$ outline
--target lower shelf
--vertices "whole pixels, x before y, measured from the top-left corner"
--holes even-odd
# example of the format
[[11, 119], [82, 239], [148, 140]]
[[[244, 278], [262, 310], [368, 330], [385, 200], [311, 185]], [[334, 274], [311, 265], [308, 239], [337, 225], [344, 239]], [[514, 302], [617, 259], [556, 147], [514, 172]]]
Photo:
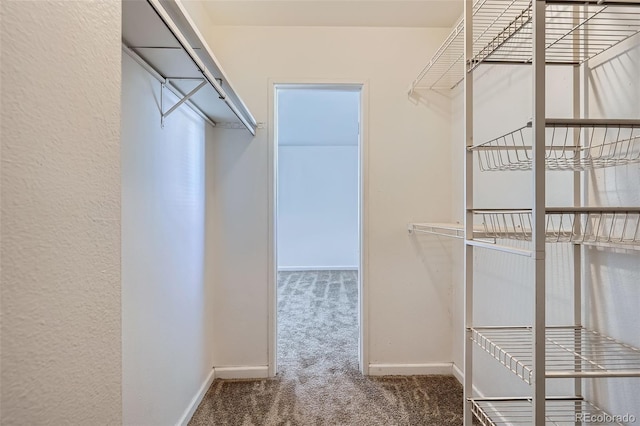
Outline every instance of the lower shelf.
[[[640, 349], [625, 344], [597, 332], [580, 327], [568, 326], [564, 327], [546, 327], [546, 378], [591, 377], [640, 377]], [[471, 329], [473, 341], [484, 350], [527, 383], [531, 384], [533, 380], [533, 339], [531, 327], [476, 327]]]
[[[532, 425], [532, 408], [531, 399], [527, 398], [471, 398], [473, 413], [482, 425], [486, 426], [503, 425]], [[573, 398], [559, 399], [546, 399], [546, 425], [570, 425], [574, 426], [580, 424], [617, 425], [621, 425], [624, 420], [618, 416], [612, 416], [587, 401]]]

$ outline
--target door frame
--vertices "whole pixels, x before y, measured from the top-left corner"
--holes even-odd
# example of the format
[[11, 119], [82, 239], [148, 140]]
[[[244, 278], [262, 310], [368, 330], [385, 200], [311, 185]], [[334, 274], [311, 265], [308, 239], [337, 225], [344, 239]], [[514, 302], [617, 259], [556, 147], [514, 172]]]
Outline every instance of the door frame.
[[359, 172], [359, 261], [358, 285], [359, 289], [358, 308], [359, 337], [358, 348], [359, 369], [363, 375], [369, 375], [369, 341], [368, 300], [367, 285], [369, 273], [368, 251], [368, 207], [369, 193], [368, 120], [368, 80], [333, 80], [290, 79], [270, 79], [268, 83], [268, 199], [268, 267], [268, 374], [271, 378], [277, 374], [277, 210], [277, 116], [276, 93], [278, 88], [290, 87], [294, 88], [353, 89], [359, 89], [360, 93]]

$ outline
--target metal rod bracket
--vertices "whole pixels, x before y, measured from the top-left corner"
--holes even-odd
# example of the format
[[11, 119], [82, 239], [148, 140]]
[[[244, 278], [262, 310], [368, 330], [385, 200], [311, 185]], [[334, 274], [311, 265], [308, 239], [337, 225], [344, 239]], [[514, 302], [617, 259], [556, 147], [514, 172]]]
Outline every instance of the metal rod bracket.
[[166, 118], [184, 103], [190, 99], [194, 95], [203, 87], [207, 84], [207, 79], [197, 79], [201, 83], [183, 97], [176, 103], [167, 110], [165, 112], [164, 103], [164, 97], [163, 93], [166, 88], [166, 83], [169, 82], [169, 79], [165, 79], [165, 81], [161, 83], [161, 127], [164, 128], [164, 122]]

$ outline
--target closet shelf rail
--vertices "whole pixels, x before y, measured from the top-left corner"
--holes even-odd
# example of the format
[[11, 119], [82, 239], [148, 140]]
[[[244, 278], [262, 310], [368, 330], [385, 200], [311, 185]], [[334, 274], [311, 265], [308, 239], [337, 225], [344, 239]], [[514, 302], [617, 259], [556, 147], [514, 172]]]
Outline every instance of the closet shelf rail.
[[[603, 377], [640, 377], [640, 349], [625, 344], [597, 332], [577, 326], [546, 327], [546, 378]], [[472, 341], [529, 385], [533, 382], [533, 347], [532, 327], [482, 327], [472, 328]]]
[[[483, 426], [509, 425], [533, 425], [531, 398], [471, 398], [472, 411]], [[588, 423], [596, 419], [600, 425], [622, 425], [619, 418], [624, 416], [613, 416], [602, 410], [588, 401], [576, 397], [572, 398], [546, 398], [546, 425], [570, 425]]]
[[[640, 120], [557, 119], [547, 119], [546, 126], [545, 166], [549, 170], [582, 171], [592, 169], [616, 166], [640, 162]], [[527, 125], [487, 142], [470, 147], [469, 150], [476, 151], [479, 165], [481, 171], [507, 171], [532, 170], [532, 147], [533, 137], [530, 121]]]
[[[640, 207], [570, 207], [568, 208], [546, 208], [546, 242], [551, 243], [568, 243], [605, 246], [640, 250]], [[508, 239], [526, 241], [531, 241], [533, 220], [531, 209], [516, 210], [504, 209], [494, 209], [490, 210], [473, 210], [483, 230], [482, 234], [485, 238]]]

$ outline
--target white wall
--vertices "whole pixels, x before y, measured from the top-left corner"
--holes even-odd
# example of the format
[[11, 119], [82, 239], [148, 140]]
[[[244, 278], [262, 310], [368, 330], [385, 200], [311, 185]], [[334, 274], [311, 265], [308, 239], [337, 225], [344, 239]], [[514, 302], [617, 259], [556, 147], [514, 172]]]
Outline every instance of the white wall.
[[[640, 273], [636, 252], [585, 248], [583, 256], [585, 271], [583, 316], [585, 325], [639, 347], [637, 325], [640, 321], [637, 306]], [[530, 323], [533, 313], [533, 302], [522, 295], [533, 293], [531, 261], [524, 258], [476, 249], [474, 324], [487, 325]], [[530, 71], [524, 67], [497, 67], [481, 66], [476, 73], [475, 124], [475, 139], [478, 143], [520, 126], [531, 116]], [[640, 82], [634, 77], [639, 74], [640, 40], [638, 36], [589, 64], [593, 69], [589, 77], [588, 116], [592, 118], [639, 118], [640, 110], [636, 101], [640, 93]], [[571, 324], [573, 252], [569, 245], [547, 245], [547, 324]], [[640, 168], [637, 164], [583, 173], [590, 205], [638, 206], [639, 202], [637, 188]], [[525, 207], [531, 204], [531, 174], [522, 172], [479, 172], [476, 166], [475, 202], [478, 207]], [[613, 414], [633, 414], [639, 419], [638, 379], [585, 380], [586, 396]], [[474, 381], [481, 391], [491, 396], [510, 394], [529, 395], [531, 390], [495, 361], [475, 350]], [[463, 155], [462, 116], [462, 95], [459, 88], [452, 95], [452, 172], [454, 185], [453, 220], [462, 222], [462, 169]], [[571, 113], [571, 69], [552, 67], [547, 72], [548, 116], [569, 117]], [[454, 288], [453, 308], [456, 337], [452, 343], [455, 364], [462, 367], [463, 309], [462, 244], [456, 243], [453, 278]], [[571, 205], [571, 173], [547, 173], [547, 201], [549, 205]], [[557, 394], [571, 394], [570, 381], [547, 381], [551, 392]]]
[[[449, 161], [442, 161], [449, 156], [449, 104], [447, 99], [438, 97], [416, 104], [407, 99], [406, 88], [447, 32], [439, 29], [252, 27], [215, 27], [202, 24], [205, 36], [259, 122], [268, 122], [270, 79], [286, 82], [313, 81], [366, 81], [369, 89], [368, 120], [366, 148], [368, 152], [365, 213], [369, 222], [364, 234], [368, 270], [364, 270], [366, 306], [369, 316], [368, 350], [371, 364], [428, 364], [451, 361], [450, 290], [450, 265], [439, 249], [429, 243], [421, 244], [407, 235], [406, 224], [411, 221], [446, 220], [451, 216]], [[266, 366], [268, 362], [268, 159], [268, 130], [260, 130], [254, 141], [242, 134], [225, 131], [211, 159], [216, 184], [212, 192], [212, 231], [216, 236], [215, 300], [215, 366]]]
[[359, 165], [358, 134], [360, 103], [360, 91], [314, 90], [296, 89], [278, 89], [277, 101], [278, 115], [278, 190], [277, 261], [279, 270], [302, 270], [348, 268], [357, 269], [359, 261], [358, 204], [358, 169]]
[[346, 268], [357, 269], [359, 261], [358, 208], [358, 146], [280, 146], [278, 152], [278, 224], [277, 228], [278, 266], [280, 270], [305, 270]]
[[2, 75], [2, 176], [2, 225], [1, 232], [2, 308], [0, 421], [3, 425], [24, 424], [119, 424], [122, 420], [121, 378], [120, 187], [120, 95], [121, 15], [119, 2], [41, 2], [1, 1]]
[[212, 376], [213, 358], [213, 313], [212, 286], [205, 279], [206, 258], [205, 245], [205, 145], [214, 143], [209, 126], [184, 105], [165, 120], [165, 126], [161, 129], [159, 106], [160, 84], [127, 55], [123, 53], [122, 64], [122, 279], [123, 369], [123, 423], [131, 425], [171, 425], [180, 421], [201, 387]]

